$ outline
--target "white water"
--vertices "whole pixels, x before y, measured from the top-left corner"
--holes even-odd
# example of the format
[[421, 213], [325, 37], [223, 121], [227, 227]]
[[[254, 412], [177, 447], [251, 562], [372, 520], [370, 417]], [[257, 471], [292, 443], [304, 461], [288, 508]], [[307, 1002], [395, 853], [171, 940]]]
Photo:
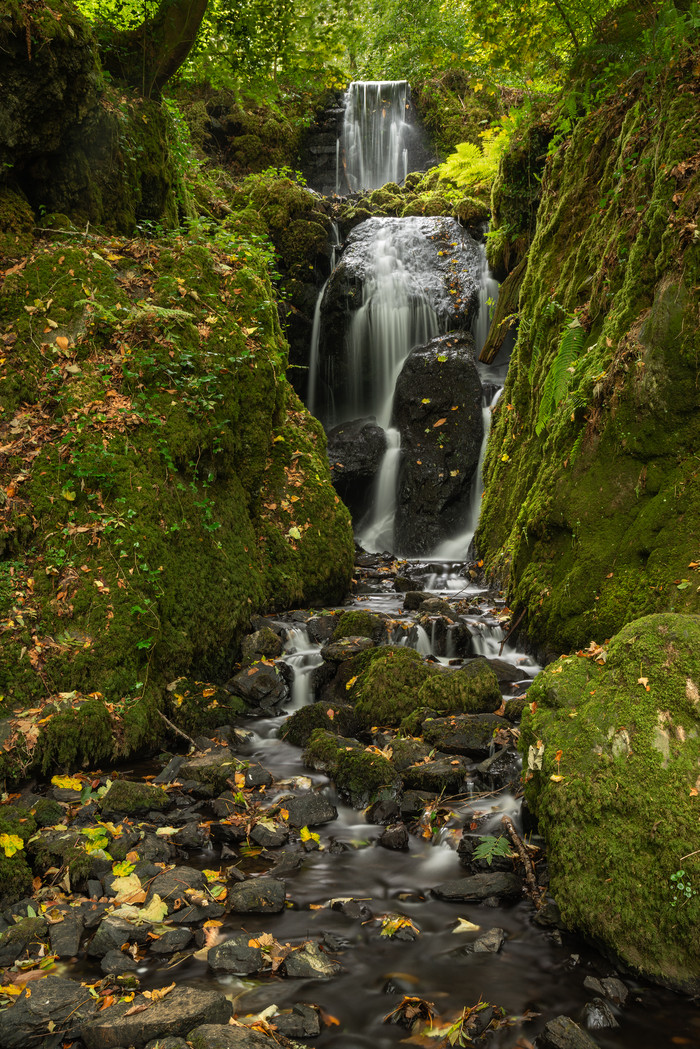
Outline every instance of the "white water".
[[[336, 181], [336, 191], [341, 192], [344, 181], [350, 191], [356, 192], [378, 188], [389, 182], [403, 182], [408, 172], [407, 122], [406, 117], [410, 95], [410, 88], [407, 81], [351, 82], [345, 96], [345, 116], [338, 157]], [[340, 169], [344, 157], [344, 171]]]
[[390, 424], [394, 387], [404, 362], [413, 347], [425, 343], [439, 333], [438, 317], [422, 289], [426, 239], [419, 222], [404, 219], [375, 222], [367, 252], [367, 272], [362, 291], [362, 305], [352, 316], [348, 332], [346, 349], [350, 387], [344, 393], [342, 415], [338, 423], [363, 416], [375, 416], [379, 425], [386, 429]]
[[[312, 327], [311, 343], [309, 361], [309, 383], [307, 397], [307, 405], [310, 412], [315, 415], [315, 406], [317, 391], [317, 383], [319, 364], [319, 355], [321, 324], [321, 310], [323, 298], [330, 279], [330, 276], [324, 283], [317, 297], [314, 312]], [[338, 225], [334, 220], [331, 229], [331, 275], [335, 268], [341, 244]]]
[[397, 482], [401, 456], [400, 445], [400, 435], [397, 429], [390, 428], [386, 431], [387, 447], [378, 475], [372, 501], [372, 508], [365, 523], [361, 522], [357, 529], [358, 540], [365, 549], [371, 551], [391, 550], [393, 545]]

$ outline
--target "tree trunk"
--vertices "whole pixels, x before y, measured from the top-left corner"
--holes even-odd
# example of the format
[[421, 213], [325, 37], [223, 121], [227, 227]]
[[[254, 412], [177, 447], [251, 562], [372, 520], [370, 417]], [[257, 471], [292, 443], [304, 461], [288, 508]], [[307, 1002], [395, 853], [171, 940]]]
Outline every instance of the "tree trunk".
[[158, 94], [167, 81], [175, 74], [187, 57], [194, 44], [209, 0], [161, 0], [156, 13], [135, 30], [114, 32], [102, 40], [102, 63], [112, 74], [128, 82], [147, 98]]

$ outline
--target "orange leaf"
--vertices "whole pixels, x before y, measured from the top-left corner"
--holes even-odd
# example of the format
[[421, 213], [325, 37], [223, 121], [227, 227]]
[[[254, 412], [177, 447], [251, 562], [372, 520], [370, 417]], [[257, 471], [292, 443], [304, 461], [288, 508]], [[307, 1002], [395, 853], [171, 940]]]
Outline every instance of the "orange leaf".
[[436, 428], [442, 426], [447, 420], [446, 418], [442, 418], [438, 420], [433, 424], [433, 428]]

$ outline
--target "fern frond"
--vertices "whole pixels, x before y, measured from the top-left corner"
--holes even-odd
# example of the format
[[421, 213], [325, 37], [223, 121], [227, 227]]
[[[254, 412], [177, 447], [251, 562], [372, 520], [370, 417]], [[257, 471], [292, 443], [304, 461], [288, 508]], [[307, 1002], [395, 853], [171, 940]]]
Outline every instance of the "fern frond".
[[543, 387], [535, 429], [538, 437], [551, 417], [556, 407], [567, 395], [573, 372], [574, 365], [583, 347], [585, 331], [576, 317], [575, 318], [566, 325], [562, 335], [557, 353], [547, 373]]

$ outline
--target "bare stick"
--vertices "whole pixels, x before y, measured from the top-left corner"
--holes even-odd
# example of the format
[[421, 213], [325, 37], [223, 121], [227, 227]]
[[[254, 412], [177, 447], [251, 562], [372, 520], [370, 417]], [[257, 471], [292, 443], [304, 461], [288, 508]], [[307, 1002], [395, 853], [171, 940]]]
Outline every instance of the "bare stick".
[[512, 821], [509, 816], [504, 815], [501, 821], [513, 845], [516, 849], [525, 868], [527, 883], [537, 907], [541, 906], [543, 898], [543, 892], [537, 883], [531, 858], [528, 854], [523, 842], [516, 830]]
[[197, 745], [193, 739], [171, 721], [159, 710], [158, 714], [174, 732], [188, 741], [195, 750], [202, 751], [202, 748]]

